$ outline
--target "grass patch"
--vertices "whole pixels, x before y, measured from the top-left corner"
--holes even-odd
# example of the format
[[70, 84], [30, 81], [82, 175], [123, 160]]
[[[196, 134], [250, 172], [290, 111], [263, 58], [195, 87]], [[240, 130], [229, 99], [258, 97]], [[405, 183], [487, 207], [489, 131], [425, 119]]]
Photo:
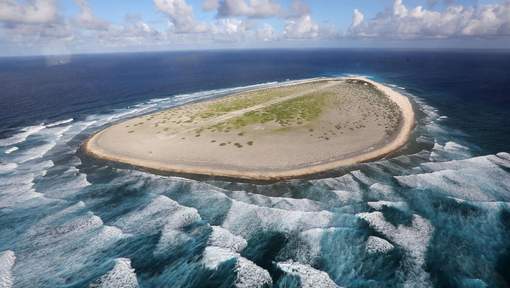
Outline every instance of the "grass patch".
[[248, 112], [241, 116], [216, 125], [210, 128], [220, 131], [229, 130], [232, 128], [237, 129], [254, 124], [262, 124], [271, 122], [275, 122], [285, 127], [295, 124], [301, 125], [319, 117], [322, 111], [328, 97], [335, 95], [331, 92], [318, 92], [307, 95], [279, 103], [265, 108], [261, 110]]
[[318, 84], [322, 84], [322, 81], [311, 84], [306, 84], [287, 86], [275, 88], [271, 88], [260, 90], [242, 93], [236, 96], [223, 99], [223, 100], [216, 101], [208, 105], [205, 110], [200, 112], [196, 115], [194, 117], [205, 119], [221, 115], [222, 114], [247, 108], [264, 103], [271, 100], [287, 96], [293, 93], [298, 92]]

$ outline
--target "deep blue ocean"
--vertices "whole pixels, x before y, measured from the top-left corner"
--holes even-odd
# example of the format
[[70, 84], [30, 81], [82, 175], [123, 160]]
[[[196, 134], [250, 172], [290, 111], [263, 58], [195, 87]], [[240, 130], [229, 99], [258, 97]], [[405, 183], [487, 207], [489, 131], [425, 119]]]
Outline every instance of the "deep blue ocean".
[[[340, 50], [322, 49], [318, 50], [261, 50], [85, 55], [71, 56], [0, 58], [0, 287], [510, 287], [510, 153], [510, 67], [510, 51], [466, 51]], [[214, 179], [190, 179], [174, 176], [158, 176], [126, 166], [95, 160], [83, 155], [79, 147], [87, 137], [114, 121], [258, 86], [269, 86], [286, 81], [313, 77], [363, 75], [385, 84], [412, 98], [418, 117], [412, 140], [396, 154], [378, 161], [354, 166], [311, 178], [274, 183], [246, 183]]]

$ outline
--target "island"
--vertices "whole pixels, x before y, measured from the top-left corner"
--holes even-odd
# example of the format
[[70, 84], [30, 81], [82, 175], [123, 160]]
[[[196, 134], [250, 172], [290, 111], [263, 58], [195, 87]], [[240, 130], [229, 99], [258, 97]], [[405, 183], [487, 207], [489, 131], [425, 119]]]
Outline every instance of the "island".
[[303, 177], [324, 172], [338, 168], [381, 158], [397, 150], [407, 143], [414, 127], [415, 117], [411, 102], [406, 96], [382, 84], [363, 77], [340, 77], [336, 78], [318, 78], [281, 83], [274, 86], [239, 92], [219, 98], [185, 105], [126, 120], [115, 124], [93, 135], [84, 143], [84, 152], [97, 158], [127, 164], [165, 174], [205, 175], [248, 180], [280, 180]]

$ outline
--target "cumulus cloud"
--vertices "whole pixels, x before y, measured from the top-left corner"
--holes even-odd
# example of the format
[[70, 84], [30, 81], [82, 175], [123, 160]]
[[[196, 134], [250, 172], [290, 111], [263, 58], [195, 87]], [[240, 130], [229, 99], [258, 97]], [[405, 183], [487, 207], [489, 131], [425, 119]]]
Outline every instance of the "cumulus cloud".
[[0, 21], [16, 23], [33, 23], [31, 24], [47, 23], [55, 20], [57, 15], [56, 5], [54, 0], [35, 0], [22, 2], [14, 0], [0, 0]]
[[219, 7], [219, 0], [204, 0], [203, 4], [202, 5], [202, 9], [205, 11], [214, 11], [218, 9]]
[[219, 42], [239, 42], [243, 40], [248, 35], [249, 27], [246, 22], [240, 19], [232, 18], [223, 18], [215, 21], [215, 23], [211, 26], [211, 30], [212, 40]]
[[308, 5], [301, 0], [293, 0], [288, 11], [287, 12], [285, 16], [288, 18], [298, 18], [310, 14], [310, 9]]
[[283, 34], [285, 38], [292, 39], [311, 39], [319, 37], [319, 25], [312, 20], [311, 16], [307, 14], [300, 17], [287, 20], [284, 29]]
[[[217, 2], [218, 17], [235, 17], [242, 16], [254, 18], [262, 18], [276, 16], [281, 12], [281, 6], [272, 0], [222, 0]], [[210, 7], [215, 6], [211, 4], [214, 1], [205, 1], [210, 3]]]
[[100, 19], [95, 16], [90, 6], [89, 5], [87, 0], [75, 0], [75, 3], [80, 7], [80, 12], [77, 18], [77, 21], [79, 25], [86, 29], [95, 30], [104, 30], [109, 28], [110, 24], [106, 21]]
[[139, 17], [135, 16], [127, 16], [123, 25], [117, 26], [113, 26], [108, 30], [98, 33], [98, 39], [102, 45], [112, 47], [121, 47], [137, 45], [144, 45], [149, 44], [154, 45], [154, 43], [165, 40], [165, 38], [163, 34], [150, 26]]
[[261, 28], [257, 29], [256, 32], [256, 36], [257, 40], [265, 42], [276, 40], [277, 38], [278, 37], [276, 32], [272, 26], [266, 23], [264, 23]]
[[170, 21], [174, 27], [176, 33], [197, 33], [206, 32], [208, 28], [206, 25], [195, 20], [193, 14], [193, 8], [184, 0], [154, 0], [154, 3], [158, 10], [168, 16]]
[[352, 27], [357, 27], [363, 23], [364, 19], [364, 14], [362, 13], [357, 9], [356, 8], [353, 12], [352, 25]]
[[392, 9], [386, 11], [378, 14], [375, 18], [365, 21], [363, 14], [356, 9], [353, 14], [353, 20], [350, 30], [351, 36], [366, 37], [373, 37], [401, 39], [432, 38], [477, 37], [492, 37], [506, 35], [510, 35], [510, 0], [499, 4], [483, 5], [468, 7], [456, 4], [449, 5], [443, 11], [438, 11], [426, 9], [420, 6], [410, 9], [400, 0], [394, 0]]

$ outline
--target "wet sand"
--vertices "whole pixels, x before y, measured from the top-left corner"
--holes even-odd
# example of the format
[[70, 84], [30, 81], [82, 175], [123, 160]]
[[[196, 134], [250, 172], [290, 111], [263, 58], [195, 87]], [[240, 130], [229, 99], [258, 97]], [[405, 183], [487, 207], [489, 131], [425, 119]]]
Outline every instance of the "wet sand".
[[127, 120], [112, 126], [92, 136], [85, 144], [85, 151], [92, 156], [106, 160], [128, 164], [164, 173], [191, 174], [215, 176], [253, 180], [278, 180], [301, 177], [380, 158], [402, 147], [408, 140], [415, 122], [413, 108], [408, 98], [382, 84], [363, 78], [330, 78], [306, 80], [289, 85], [285, 83], [276, 87], [243, 92], [217, 99], [182, 106]]

